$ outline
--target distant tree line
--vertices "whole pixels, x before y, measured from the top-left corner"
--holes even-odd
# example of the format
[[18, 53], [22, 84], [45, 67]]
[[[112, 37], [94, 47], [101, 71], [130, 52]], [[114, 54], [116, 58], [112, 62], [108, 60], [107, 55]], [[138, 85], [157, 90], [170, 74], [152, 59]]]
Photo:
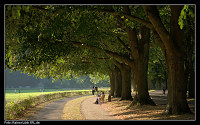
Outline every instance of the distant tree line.
[[99, 87], [109, 87], [109, 79], [104, 79], [100, 80], [95, 83], [91, 79], [89, 76], [83, 76], [75, 78], [74, 76], [71, 80], [62, 79], [64, 80], [56, 80], [53, 84], [52, 82], [52, 78], [48, 79], [49, 78], [43, 78], [45, 79], [37, 78], [36, 80], [36, 77], [31, 75], [31, 76], [26, 75], [28, 74], [23, 74], [18, 71], [10, 73], [10, 71], [8, 70], [6, 71], [5, 72], [5, 85], [6, 89], [9, 88], [18, 88], [20, 87], [24, 88], [28, 87], [33, 88], [42, 88], [49, 89], [72, 88], [81, 88], [79, 89], [86, 88], [91, 88], [91, 87], [96, 85]]

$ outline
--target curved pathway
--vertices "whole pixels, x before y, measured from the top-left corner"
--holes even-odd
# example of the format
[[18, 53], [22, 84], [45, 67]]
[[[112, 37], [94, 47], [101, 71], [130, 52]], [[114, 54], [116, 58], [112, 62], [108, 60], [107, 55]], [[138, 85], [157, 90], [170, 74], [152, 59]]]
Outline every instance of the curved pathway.
[[81, 111], [86, 120], [116, 120], [113, 116], [109, 115], [109, 113], [102, 108], [101, 109], [101, 105], [99, 104], [94, 104], [94, 101], [95, 103], [97, 97], [96, 96], [94, 97], [88, 98], [84, 100], [81, 104]]
[[[72, 97], [63, 99], [53, 102], [49, 104], [39, 111], [36, 112], [33, 116], [28, 119], [30, 120], [62, 120], [63, 111], [64, 107], [68, 101], [74, 99], [79, 98], [84, 96], [76, 96], [77, 97]], [[81, 108], [81, 112], [83, 116], [84, 116], [86, 120], [118, 120], [111, 115], [109, 115], [109, 112], [105, 111], [101, 106], [100, 104], [94, 104], [94, 101], [95, 103], [97, 97], [95, 96], [91, 97], [90, 97], [82, 101], [81, 105], [80, 103]], [[163, 95], [161, 90], [156, 90], [158, 91], [150, 92], [150, 95], [155, 102], [157, 104], [162, 105], [166, 105], [167, 101], [166, 95]], [[194, 105], [192, 102], [191, 105], [193, 104]], [[86, 95], [85, 96], [89, 96], [87, 95]]]
[[63, 110], [66, 103], [70, 100], [75, 99], [83, 96], [77, 96], [75, 97], [70, 97], [70, 98], [68, 97], [64, 99], [53, 102], [49, 104], [42, 109], [38, 111], [30, 118], [28, 119], [31, 120], [62, 120]]

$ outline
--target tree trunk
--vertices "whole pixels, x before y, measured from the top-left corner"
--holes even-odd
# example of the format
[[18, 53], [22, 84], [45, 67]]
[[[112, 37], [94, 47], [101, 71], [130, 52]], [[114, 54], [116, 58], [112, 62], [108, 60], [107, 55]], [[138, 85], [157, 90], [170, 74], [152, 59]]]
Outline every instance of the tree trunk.
[[[136, 86], [134, 78], [134, 75], [131, 79], [131, 83], [133, 88], [133, 91], [136, 91]], [[134, 74], [134, 73], [133, 72], [133, 74]]]
[[[132, 48], [131, 47], [133, 54], [132, 52], [132, 54], [135, 60], [134, 67], [133, 66], [134, 72], [134, 81], [136, 85], [136, 94], [135, 96], [132, 104], [141, 105], [155, 105], [155, 104], [151, 98], [150, 98], [148, 90], [148, 83], [147, 74], [148, 68], [149, 52], [149, 48], [150, 34], [150, 30], [147, 28], [143, 26], [141, 26], [139, 30], [140, 30], [139, 35], [140, 36], [137, 45], [137, 53], [135, 52], [133, 52], [135, 50]], [[135, 54], [137, 54], [138, 55], [136, 57]], [[132, 34], [127, 34], [130, 35]], [[130, 36], [129, 38], [131, 38]]]
[[172, 48], [168, 50], [167, 50], [169, 55], [168, 60], [169, 67], [168, 80], [168, 101], [167, 112], [171, 114], [178, 114], [185, 113], [189, 113], [191, 112], [187, 103], [186, 96], [186, 85], [184, 77], [185, 76], [184, 69], [184, 50], [183, 37], [183, 33], [181, 29], [179, 28], [178, 24], [178, 20], [182, 6], [171, 6], [171, 30], [170, 35], [171, 41], [166, 41], [172, 43], [166, 48]]
[[120, 69], [116, 66], [115, 65], [114, 74], [115, 74], [114, 76], [115, 78], [114, 79], [115, 83], [114, 81], [115, 85], [114, 97], [121, 97], [122, 89], [122, 81]]
[[120, 63], [116, 61], [115, 60], [115, 65], [120, 69], [121, 73], [122, 86], [121, 93], [121, 100], [128, 100], [132, 99], [131, 92], [131, 68], [127, 65], [124, 63]]
[[148, 90], [147, 74], [147, 70], [146, 70], [144, 65], [145, 65], [142, 61], [138, 61], [138, 62], [134, 69], [134, 78], [137, 90], [136, 88], [136, 95], [134, 97], [134, 101], [133, 99], [132, 105], [155, 105], [155, 104], [151, 98], [150, 98]]
[[131, 68], [125, 64], [123, 62], [122, 64], [122, 68], [120, 69], [122, 78], [122, 87], [121, 100], [128, 100], [132, 99], [131, 92]]
[[114, 73], [114, 71], [112, 71], [110, 75], [110, 90], [111, 96], [114, 96], [115, 87], [114, 80], [114, 76], [115, 78]]
[[186, 86], [184, 76], [184, 70], [183, 65], [184, 67], [183, 54], [181, 58], [181, 56], [176, 56], [178, 55], [174, 53], [172, 57], [170, 57], [168, 61], [169, 65], [168, 85], [168, 103], [166, 112], [168, 112], [170, 114], [177, 114], [186, 113], [190, 113], [190, 110], [187, 103], [186, 96]]
[[155, 29], [155, 30], [159, 35], [166, 49], [167, 54], [167, 58], [165, 58], [168, 66], [168, 99], [167, 112], [170, 114], [188, 113], [191, 111], [190, 110], [187, 103], [186, 96], [186, 85], [184, 81], [184, 61], [183, 59], [184, 55], [183, 34], [178, 24], [178, 20], [181, 10], [183, 6], [170, 6], [171, 10], [171, 18], [170, 23], [171, 25], [170, 30], [170, 34], [164, 26], [160, 18], [159, 13], [156, 7], [157, 6], [143, 6], [144, 9], [147, 15], [147, 16]]

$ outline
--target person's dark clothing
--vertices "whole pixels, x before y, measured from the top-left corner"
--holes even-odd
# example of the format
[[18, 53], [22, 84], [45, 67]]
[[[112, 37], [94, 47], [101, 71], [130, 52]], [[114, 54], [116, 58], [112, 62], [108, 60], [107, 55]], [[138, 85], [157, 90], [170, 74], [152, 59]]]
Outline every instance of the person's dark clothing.
[[98, 92], [98, 88], [99, 87], [95, 86], [95, 91]]

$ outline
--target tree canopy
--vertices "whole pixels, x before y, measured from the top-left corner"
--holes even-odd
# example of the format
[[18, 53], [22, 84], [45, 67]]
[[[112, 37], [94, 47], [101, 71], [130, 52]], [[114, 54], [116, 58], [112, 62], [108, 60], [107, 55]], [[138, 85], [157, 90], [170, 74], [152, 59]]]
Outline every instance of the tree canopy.
[[[95, 75], [106, 79], [105, 75], [110, 76], [110, 84], [113, 84], [111, 78], [116, 65], [120, 69], [122, 80], [122, 92], [126, 95], [130, 95], [130, 75], [130, 70], [132, 69], [137, 93], [134, 99], [142, 104], [154, 104], [148, 93], [148, 84], [147, 79], [158, 81], [165, 81], [169, 88], [169, 102], [168, 111], [172, 113], [181, 112], [189, 112], [185, 98], [186, 88], [186, 84], [192, 83], [192, 79], [194, 76], [194, 60], [194, 30], [195, 23], [194, 18], [195, 14], [195, 6], [191, 5], [163, 5], [159, 6], [141, 5], [122, 6], [114, 5], [107, 6], [89, 5], [9, 5], [5, 5], [5, 36], [6, 52], [5, 63], [7, 68], [13, 70], [21, 70], [42, 78], [46, 77], [55, 79], [69, 79], [73, 76], [80, 76], [90, 74], [91, 78]], [[171, 99], [178, 96], [181, 97], [177, 100]], [[185, 75], [188, 82], [185, 83], [184, 77]]]
[[74, 74], [87, 74], [95, 72], [101, 72], [106, 73], [106, 67], [109, 67], [110, 63], [109, 58], [102, 53], [85, 48], [79, 47], [75, 47], [71, 44], [75, 41], [86, 43], [93, 45], [99, 45], [99, 40], [101, 40], [103, 36], [107, 36], [96, 29], [98, 28], [97, 23], [105, 22], [97, 21], [98, 14], [92, 12], [82, 11], [85, 7], [77, 6], [10, 6], [6, 6], [6, 55], [7, 53], [6, 62], [6, 66], [14, 70], [22, 70], [25, 72], [34, 73], [36, 76], [44, 78], [47, 77], [52, 77], [55, 79], [70, 78]]

